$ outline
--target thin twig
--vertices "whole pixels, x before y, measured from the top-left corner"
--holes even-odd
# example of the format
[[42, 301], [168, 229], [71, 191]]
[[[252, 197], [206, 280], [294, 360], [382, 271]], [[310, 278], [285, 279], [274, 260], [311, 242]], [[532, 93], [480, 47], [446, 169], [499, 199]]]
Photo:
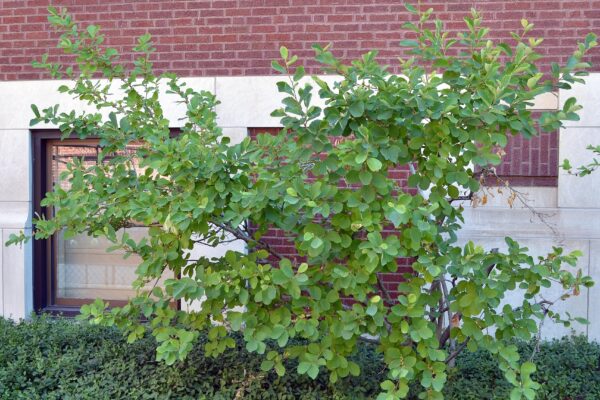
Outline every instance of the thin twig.
[[233, 228], [228, 225], [212, 221], [211, 222], [212, 224], [232, 234], [237, 238], [246, 242], [254, 245], [254, 247], [265, 250], [275, 257], [280, 260], [284, 259], [283, 255], [272, 249], [272, 248], [269, 244], [253, 238], [246, 233], [242, 231], [238, 228]]
[[446, 364], [450, 363], [453, 360], [462, 352], [467, 345], [470, 339], [470, 337], [466, 337], [468, 338], [458, 346], [457, 349], [448, 356], [445, 361]]

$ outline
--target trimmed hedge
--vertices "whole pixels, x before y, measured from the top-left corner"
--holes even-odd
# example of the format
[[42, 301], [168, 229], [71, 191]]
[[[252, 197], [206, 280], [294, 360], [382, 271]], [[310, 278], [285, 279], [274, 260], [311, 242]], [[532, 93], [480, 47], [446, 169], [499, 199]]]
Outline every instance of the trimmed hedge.
[[[345, 379], [331, 386], [324, 372], [315, 380], [293, 373], [294, 365], [288, 365], [288, 374], [282, 378], [260, 371], [261, 358], [244, 350], [240, 339], [238, 347], [216, 359], [204, 357], [200, 345], [195, 348], [186, 361], [169, 367], [154, 360], [155, 343], [150, 337], [131, 345], [127, 344], [118, 330], [80, 324], [71, 320], [37, 317], [27, 322], [14, 323], [0, 318], [0, 399], [216, 399], [371, 399], [378, 391], [378, 383], [386, 372], [380, 358], [371, 346], [363, 346], [355, 360], [362, 367], [361, 377]], [[581, 337], [542, 343], [534, 361], [539, 365], [535, 378], [543, 385], [537, 399], [576, 400], [600, 399], [600, 346]], [[445, 391], [445, 398], [455, 400], [506, 399], [510, 389], [493, 360], [483, 352], [464, 353], [457, 360], [457, 368], [452, 370]], [[520, 343], [521, 354], [527, 357], [532, 353], [532, 345]]]

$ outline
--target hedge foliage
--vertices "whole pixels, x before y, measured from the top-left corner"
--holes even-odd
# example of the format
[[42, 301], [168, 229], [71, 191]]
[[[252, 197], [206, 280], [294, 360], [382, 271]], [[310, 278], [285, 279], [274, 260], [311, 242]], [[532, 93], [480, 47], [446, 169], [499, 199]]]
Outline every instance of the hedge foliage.
[[[155, 344], [151, 337], [128, 345], [120, 332], [115, 329], [80, 324], [71, 320], [36, 317], [29, 321], [14, 323], [0, 318], [0, 400], [29, 399], [194, 399], [366, 399], [375, 397], [379, 390], [380, 377], [386, 372], [383, 362], [371, 346], [363, 346], [354, 358], [364, 372], [361, 376], [344, 379], [331, 386], [326, 375], [322, 374], [314, 381], [304, 375], [288, 374], [283, 377], [260, 371], [261, 358], [245, 351], [241, 338], [237, 338], [238, 346], [216, 359], [204, 355], [200, 349], [205, 339], [202, 335], [196, 347], [185, 361], [169, 366], [155, 361]], [[582, 336], [542, 343], [535, 357], [538, 368], [535, 379], [542, 384], [537, 399], [576, 400], [600, 399], [600, 344], [587, 342]], [[511, 386], [503, 378], [495, 360], [480, 351], [473, 353], [464, 352], [458, 359], [456, 369], [450, 371], [449, 382], [444, 390], [445, 398], [454, 400], [507, 399]], [[533, 345], [520, 343], [519, 348], [523, 357], [529, 357]]]

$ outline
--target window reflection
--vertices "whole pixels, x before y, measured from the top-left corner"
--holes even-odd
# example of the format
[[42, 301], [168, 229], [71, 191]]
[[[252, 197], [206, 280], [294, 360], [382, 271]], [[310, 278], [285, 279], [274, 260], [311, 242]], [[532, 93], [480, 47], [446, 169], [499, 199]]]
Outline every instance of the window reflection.
[[[95, 238], [82, 233], [66, 240], [62, 231], [55, 236], [53, 254], [53, 274], [55, 293], [54, 303], [58, 305], [79, 305], [96, 298], [101, 298], [105, 300], [124, 301], [132, 297], [135, 293], [131, 286], [136, 277], [135, 270], [141, 262], [141, 258], [134, 255], [124, 259], [124, 251], [107, 252], [106, 249], [112, 245], [106, 238]], [[76, 158], [83, 160], [85, 166], [90, 167], [97, 163], [99, 149], [97, 144], [89, 142], [81, 143], [54, 141], [49, 146], [50, 177], [48, 190], [57, 185], [64, 189], [69, 189], [69, 181], [61, 178], [61, 173], [67, 170], [67, 163]], [[142, 238], [147, 232], [147, 228], [136, 227], [132, 228], [121, 229], [117, 234], [121, 235], [125, 231], [136, 241]], [[125, 151], [130, 154], [136, 151], [136, 146], [132, 146]], [[140, 172], [138, 164], [133, 166]], [[165, 281], [166, 276], [160, 280]]]

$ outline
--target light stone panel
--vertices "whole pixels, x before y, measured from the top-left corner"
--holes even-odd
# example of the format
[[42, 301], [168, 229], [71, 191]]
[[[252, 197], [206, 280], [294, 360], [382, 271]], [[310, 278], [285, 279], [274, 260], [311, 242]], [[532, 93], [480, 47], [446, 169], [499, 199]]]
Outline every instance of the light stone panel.
[[[558, 193], [558, 206], [564, 208], [600, 208], [600, 173], [597, 172], [583, 177], [573, 175], [559, 168]], [[559, 143], [559, 159], [562, 164], [563, 159], [568, 159], [573, 167], [577, 168], [579, 166], [589, 164], [594, 158], [594, 153], [586, 149], [590, 145], [600, 145], [600, 120], [597, 127], [569, 127], [561, 129]], [[597, 108], [600, 110], [600, 103]]]
[[[477, 194], [480, 199], [487, 194], [487, 203], [479, 208], [486, 209], [491, 207], [496, 208], [511, 209], [522, 209], [532, 207], [537, 209], [544, 208], [555, 208], [557, 205], [557, 187], [525, 187], [515, 186], [512, 188], [520, 194], [525, 203], [517, 199], [513, 203], [511, 208], [509, 201], [512, 192], [505, 187], [487, 187], [485, 191], [480, 190]], [[471, 201], [470, 200], [458, 201], [453, 204], [471, 208]]]
[[223, 135], [229, 137], [231, 140], [230, 144], [237, 144], [244, 140], [248, 135], [248, 128], [244, 127], [222, 127]]
[[[282, 107], [281, 100], [286, 96], [278, 92], [277, 81], [287, 81], [289, 77], [277, 75], [275, 76], [233, 77], [217, 77], [215, 88], [217, 99], [222, 103], [217, 106], [218, 123], [222, 127], [257, 127], [264, 128], [281, 126], [280, 119], [269, 116], [273, 111]], [[323, 106], [324, 102], [318, 96], [318, 86], [313, 82], [311, 77], [306, 77], [300, 83], [301, 88], [306, 83], [310, 83], [313, 88], [313, 105]], [[320, 75], [319, 78], [331, 85], [341, 78], [333, 75]]]
[[229, 127], [276, 127], [281, 126], [278, 118], [271, 117], [270, 113], [281, 106], [282, 95], [278, 92], [276, 83], [283, 78], [279, 76], [262, 76], [249, 79], [245, 77], [217, 77], [215, 86], [217, 99], [221, 102], [217, 107], [218, 122], [220, 126]]
[[588, 319], [590, 323], [588, 327], [588, 334], [589, 338], [596, 341], [600, 341], [600, 240], [591, 240], [590, 243], [589, 274], [596, 284], [588, 290], [590, 291], [588, 310]]
[[557, 108], [559, 101], [558, 97], [558, 93], [553, 92], [551, 93], [546, 93], [536, 96], [533, 101], [533, 105], [529, 108], [533, 110], [553, 110]]
[[[288, 80], [286, 76], [274, 75], [276, 76], [214, 77], [199, 77], [181, 78], [188, 86], [198, 91], [205, 90], [215, 93], [221, 103], [217, 108], [220, 126], [244, 128], [253, 127], [280, 127], [279, 119], [270, 117], [270, 113], [281, 106], [280, 100], [283, 96], [278, 92], [276, 82]], [[59, 110], [97, 111], [65, 93], [60, 93], [56, 90], [62, 85], [70, 85], [68, 80], [37, 80], [35, 81], [16, 81], [0, 82], [0, 91], [3, 95], [0, 99], [0, 129], [29, 129], [29, 124], [32, 117], [31, 104], [36, 104], [40, 109], [59, 104]], [[178, 96], [166, 93], [168, 86], [163, 82], [161, 86], [161, 99], [165, 100], [163, 104], [165, 117], [169, 118], [173, 127], [181, 126], [180, 118], [184, 116], [186, 106], [176, 103]], [[546, 94], [535, 99], [532, 109], [547, 109], [556, 107], [556, 95]], [[334, 75], [318, 75], [321, 79], [331, 85], [340, 78]], [[323, 102], [317, 97], [318, 88], [313, 81], [313, 98], [315, 105], [322, 106]], [[122, 91], [116, 81], [112, 91], [116, 96]], [[34, 128], [53, 128], [53, 125], [41, 123]], [[312, 81], [312, 77], [307, 77], [302, 80], [301, 85]]]
[[[25, 318], [32, 310], [32, 283], [31, 242], [18, 246], [3, 247], [2, 256], [2, 275], [3, 297], [4, 301], [3, 308], [3, 316], [16, 319], [21, 318]], [[14, 229], [2, 229], [2, 245], [8, 240], [11, 234], [18, 234], [20, 230]], [[26, 230], [26, 234], [31, 234], [31, 230]]]
[[9, 129], [28, 129], [33, 115], [31, 108], [31, 104], [37, 104], [40, 110], [55, 104], [61, 104], [60, 111], [63, 107], [76, 107], [78, 102], [72, 99], [68, 95], [58, 93], [57, 90], [60, 85], [66, 83], [63, 81], [10, 81], [6, 82], [2, 82], [0, 88], [0, 118], [0, 129], [4, 130]]
[[486, 207], [478, 207], [476, 208], [466, 208], [463, 213], [465, 221], [461, 234], [470, 237], [492, 237], [502, 235], [515, 235], [519, 237], [558, 239], [600, 239], [600, 225], [596, 222], [600, 220], [600, 210], [580, 208], [575, 209], [553, 208], [518, 209]]
[[[0, 202], [9, 202], [30, 201], [31, 195], [31, 147], [29, 130], [2, 130], [0, 126]], [[3, 207], [0, 204], [0, 212]]]
[[[0, 107], [0, 130], [13, 129], [29, 129], [33, 113], [30, 104], [36, 104], [40, 110], [58, 104], [59, 112], [73, 110], [91, 112], [98, 112], [95, 108], [88, 105], [84, 102], [73, 98], [69, 94], [57, 92], [61, 85], [72, 85], [69, 81], [61, 80], [53, 81], [41, 80], [39, 81], [16, 81], [0, 82]], [[171, 127], [180, 127], [182, 123], [181, 119], [185, 114], [185, 105], [176, 102], [180, 99], [177, 95], [167, 93], [168, 87], [165, 80], [160, 87], [164, 114], [171, 122]], [[183, 78], [182, 81], [188, 85], [184, 89], [188, 87], [198, 91], [208, 91], [214, 93], [215, 87], [215, 77], [210, 77]], [[114, 82], [111, 90], [114, 99], [123, 93], [118, 82]], [[33, 126], [36, 129], [56, 127], [50, 123], [42, 123]], [[109, 110], [103, 108], [102, 113], [107, 116]]]
[[600, 73], [591, 73], [588, 77], [584, 77], [586, 84], [574, 84], [571, 90], [560, 89], [559, 94], [559, 107], [563, 109], [564, 103], [571, 97], [577, 98], [577, 103], [584, 107], [579, 113], [580, 118], [579, 121], [565, 121], [565, 126], [570, 127], [596, 127], [600, 126]]
[[[20, 229], [31, 226], [31, 201], [7, 202], [0, 201], [0, 229], [5, 228], [11, 228]], [[4, 178], [0, 175], [0, 181]]]
[[[595, 146], [600, 145], [600, 73], [593, 73], [585, 78], [586, 84], [575, 84], [571, 90], [560, 89], [559, 94], [559, 108], [563, 107], [565, 102], [571, 97], [575, 97], [577, 101], [583, 108], [579, 113], [580, 121], [564, 121], [565, 127], [560, 129], [559, 150], [559, 163], [568, 158], [572, 166], [577, 167], [591, 162], [594, 157], [593, 153], [585, 148], [589, 145]], [[596, 173], [582, 178], [571, 175], [559, 168], [559, 183], [558, 206], [565, 208], [600, 208], [600, 174]]]

